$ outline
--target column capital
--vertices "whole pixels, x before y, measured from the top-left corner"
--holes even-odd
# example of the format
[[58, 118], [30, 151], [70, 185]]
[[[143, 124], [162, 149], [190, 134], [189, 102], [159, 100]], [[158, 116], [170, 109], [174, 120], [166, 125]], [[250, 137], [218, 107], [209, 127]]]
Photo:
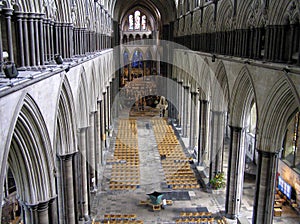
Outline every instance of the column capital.
[[199, 92], [194, 91], [192, 92], [190, 93], [195, 96], [199, 95]]
[[191, 86], [183, 85], [184, 90], [185, 89], [189, 89], [190, 87]]
[[272, 152], [268, 151], [260, 150], [256, 148], [257, 151], [262, 157], [269, 158], [273, 157], [278, 155], [279, 152]]
[[211, 110], [211, 113], [214, 115], [222, 115], [226, 113], [223, 111], [217, 111]]
[[14, 11], [14, 16], [18, 19], [24, 18], [24, 17], [26, 14], [24, 12], [20, 11]]
[[78, 128], [78, 131], [79, 133], [87, 130], [90, 126], [84, 126], [86, 127], [82, 127]]
[[30, 12], [27, 14], [29, 19], [37, 19], [38, 18], [38, 14], [33, 12]]
[[58, 154], [57, 153], [57, 157], [61, 160], [67, 160], [65, 161], [70, 160], [71, 160], [73, 156], [77, 154], [79, 152], [77, 151], [73, 152], [72, 152], [65, 154], [60, 154], [62, 155]]
[[199, 101], [203, 104], [209, 104], [209, 101], [207, 100], [200, 99]]
[[230, 129], [233, 131], [237, 132], [241, 132], [243, 128], [235, 126], [229, 125]]
[[4, 16], [12, 16], [13, 14], [13, 12], [14, 10], [10, 8], [3, 8], [2, 10], [4, 14]]

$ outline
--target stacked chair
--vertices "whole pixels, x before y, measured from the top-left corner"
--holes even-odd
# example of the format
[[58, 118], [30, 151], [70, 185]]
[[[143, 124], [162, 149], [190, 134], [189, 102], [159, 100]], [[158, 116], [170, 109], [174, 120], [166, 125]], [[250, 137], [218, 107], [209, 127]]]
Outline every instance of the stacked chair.
[[182, 147], [179, 142], [171, 126], [167, 124], [166, 120], [162, 119], [152, 119], [152, 124], [158, 146], [158, 150], [161, 157], [161, 161], [162, 165], [165, 175], [168, 186], [169, 187], [175, 190], [200, 188], [200, 187], [193, 171], [190, 166], [189, 160], [184, 153]]
[[110, 190], [133, 190], [139, 187], [140, 173], [139, 163], [138, 142], [137, 134], [136, 119], [121, 119], [119, 122], [118, 134], [117, 134], [114, 153], [114, 157], [112, 167], [110, 183], [109, 184]]

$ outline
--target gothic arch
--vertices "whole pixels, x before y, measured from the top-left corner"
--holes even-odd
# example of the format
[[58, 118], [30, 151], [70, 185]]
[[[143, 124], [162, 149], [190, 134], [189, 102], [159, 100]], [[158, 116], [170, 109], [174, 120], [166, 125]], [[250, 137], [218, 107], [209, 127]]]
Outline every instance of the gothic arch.
[[220, 31], [229, 30], [230, 26], [230, 22], [229, 21], [231, 20], [233, 7], [232, 2], [229, 0], [222, 0], [218, 9], [217, 20], [216, 25], [217, 23], [217, 31]]
[[230, 97], [229, 96], [229, 89], [227, 76], [225, 68], [223, 62], [220, 62], [215, 73], [211, 75], [211, 88], [212, 92], [211, 93], [212, 109], [215, 111], [227, 111]]
[[275, 0], [274, 4], [270, 4], [269, 6], [273, 6], [274, 7], [270, 7], [269, 16], [268, 18], [270, 19], [269, 24], [273, 25], [274, 24], [278, 24], [276, 25], [283, 24], [284, 24], [287, 17], [288, 17], [291, 22], [294, 23], [293, 19], [294, 20], [298, 18], [299, 18], [299, 9], [296, 4], [295, 1], [291, 1], [280, 0], [276, 1]]
[[85, 127], [89, 126], [88, 125], [88, 92], [86, 76], [86, 72], [84, 68], [83, 67], [80, 76], [80, 80], [78, 89], [77, 104], [77, 120], [78, 128]]
[[256, 103], [256, 96], [254, 88], [253, 81], [247, 68], [248, 67], [243, 67], [239, 73], [237, 78], [234, 84], [232, 92], [232, 97], [230, 103], [230, 116], [231, 114], [230, 122], [232, 126], [237, 127], [242, 127], [244, 126], [244, 122], [245, 116], [246, 116], [252, 101], [254, 100]]
[[212, 5], [208, 6], [205, 10], [203, 18], [204, 18], [202, 28], [202, 32], [207, 33], [209, 33], [215, 31], [214, 28], [215, 27], [213, 19], [214, 15], [214, 9]]
[[261, 118], [264, 122], [259, 122], [259, 131], [258, 146], [260, 150], [268, 151], [273, 152], [278, 152], [281, 148], [286, 128], [286, 125], [290, 116], [300, 107], [299, 103], [299, 99], [295, 95], [293, 90], [293, 86], [291, 86], [287, 78], [283, 77], [275, 83], [272, 89], [271, 93], [268, 97], [267, 100], [262, 109]]
[[240, 1], [238, 6], [236, 20], [238, 22], [234, 28], [240, 28], [247, 27], [247, 20], [248, 22], [250, 17], [254, 19], [258, 19], [254, 17], [256, 16], [256, 12], [260, 9], [260, 5], [257, 0], [256, 2], [255, 2], [251, 0], [243, 0], [245, 1]]
[[41, 113], [38, 107], [34, 101], [29, 95], [25, 95], [24, 99], [19, 104], [21, 107], [17, 117], [13, 132], [11, 136], [10, 147], [7, 158], [8, 163], [13, 173], [20, 199], [23, 203], [32, 204], [36, 204], [48, 201], [55, 196], [54, 177], [54, 164], [51, 144], [47, 128]]
[[74, 112], [75, 110], [74, 101], [72, 93], [71, 88], [66, 77], [63, 81], [60, 93], [58, 102], [58, 106], [56, 118], [56, 131], [54, 143], [55, 151], [58, 155], [63, 155], [75, 152], [77, 143], [76, 142], [76, 121]]
[[97, 107], [97, 89], [98, 89], [96, 73], [95, 68], [95, 64], [96, 63], [92, 62], [91, 71], [90, 89], [89, 96], [90, 100], [89, 104], [90, 103], [89, 107], [91, 111], [95, 111]]

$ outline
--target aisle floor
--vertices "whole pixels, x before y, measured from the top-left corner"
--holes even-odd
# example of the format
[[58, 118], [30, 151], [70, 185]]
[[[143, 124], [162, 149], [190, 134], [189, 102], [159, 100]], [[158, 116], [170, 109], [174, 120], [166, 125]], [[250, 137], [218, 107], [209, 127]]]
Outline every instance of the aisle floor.
[[[111, 164], [106, 164], [104, 168], [105, 175], [103, 176], [101, 186], [98, 187], [98, 191], [92, 195], [91, 215], [94, 220], [99, 221], [103, 220], [105, 214], [136, 214], [138, 220], [143, 220], [145, 224], [161, 224], [174, 223], [182, 211], [194, 212], [199, 211], [207, 211], [212, 212], [214, 216], [220, 216], [224, 215], [225, 203], [225, 190], [215, 194], [205, 192], [203, 188], [188, 190], [171, 190], [166, 183], [161, 163], [160, 156], [157, 149], [157, 145], [149, 117], [137, 117], [138, 140], [140, 163], [140, 186], [135, 190], [115, 191], [109, 190], [109, 184], [111, 168]], [[153, 211], [151, 206], [144, 205], [140, 205], [139, 202], [148, 198], [146, 194], [154, 191], [164, 192], [166, 194], [174, 193], [170, 196], [173, 200], [173, 205], [168, 206], [160, 211]], [[255, 179], [251, 178], [245, 178], [244, 185], [244, 190], [241, 209], [241, 215], [249, 220], [251, 224], [253, 204], [253, 198], [255, 186]], [[300, 223], [299, 216], [289, 206], [283, 206], [283, 213], [281, 217], [274, 217], [273, 223], [281, 224], [294, 223]], [[115, 136], [111, 138], [110, 148], [106, 154], [107, 157], [113, 155]], [[231, 220], [227, 219], [228, 223], [236, 223], [236, 220]], [[224, 164], [228, 164], [225, 156]], [[188, 139], [182, 139], [184, 144]], [[227, 165], [224, 165], [225, 173]], [[228, 151], [228, 146], [224, 148]]]

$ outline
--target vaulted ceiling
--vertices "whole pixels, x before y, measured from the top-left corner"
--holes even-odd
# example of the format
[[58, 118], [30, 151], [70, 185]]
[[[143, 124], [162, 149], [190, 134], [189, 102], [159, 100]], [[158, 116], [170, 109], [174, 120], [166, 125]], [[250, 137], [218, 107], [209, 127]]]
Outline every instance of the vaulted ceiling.
[[173, 0], [111, 0], [109, 7], [111, 10], [112, 15], [114, 20], [120, 22], [129, 10], [137, 6], [149, 10], [158, 22], [165, 24], [175, 20], [176, 18], [176, 8], [175, 1]]

